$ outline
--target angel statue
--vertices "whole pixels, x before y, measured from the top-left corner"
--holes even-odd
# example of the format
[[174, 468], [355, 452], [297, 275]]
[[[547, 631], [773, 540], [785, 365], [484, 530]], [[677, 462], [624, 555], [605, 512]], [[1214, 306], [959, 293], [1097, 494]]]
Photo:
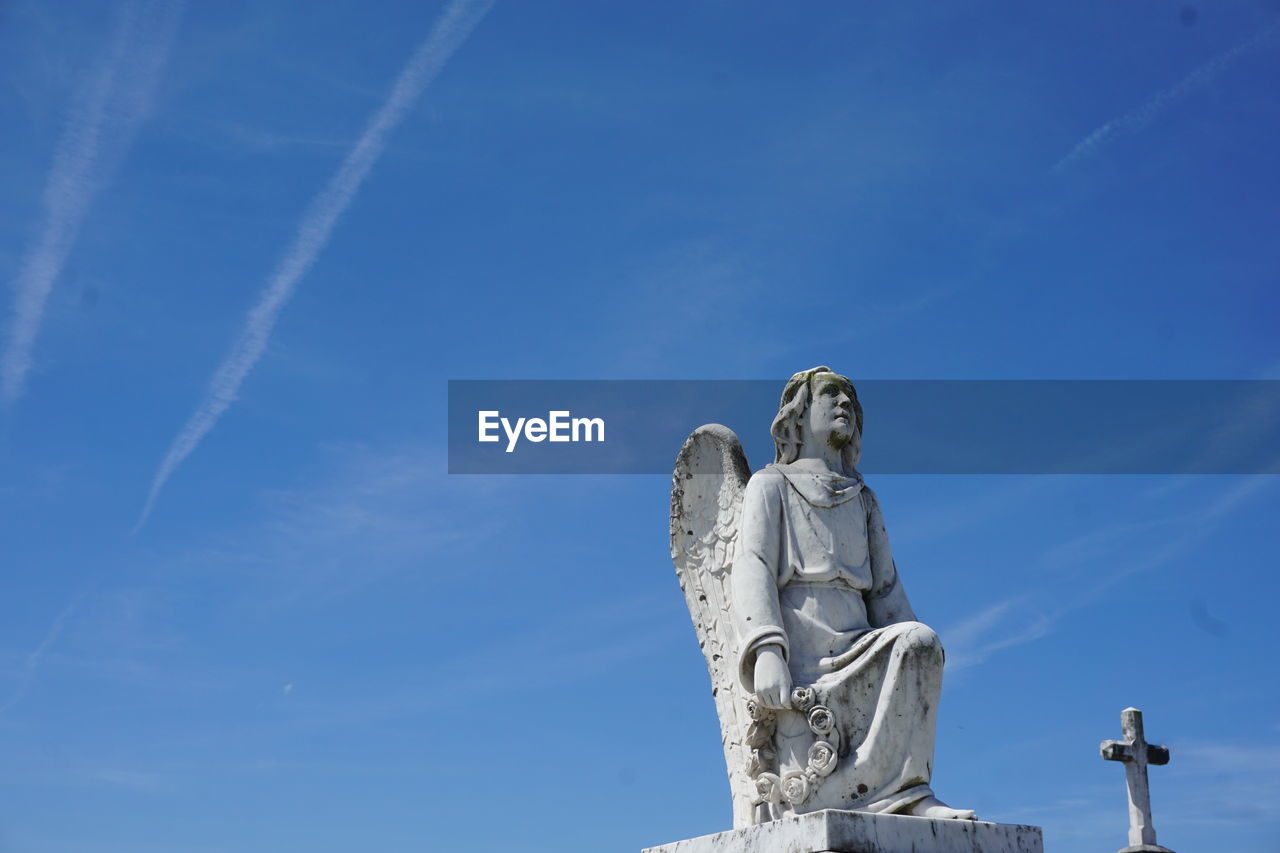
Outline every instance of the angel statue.
[[935, 631], [917, 621], [893, 562], [879, 502], [857, 472], [864, 416], [851, 381], [823, 366], [795, 374], [786, 385], [771, 430], [776, 450], [775, 462], [751, 475], [739, 438], [718, 423], [698, 428], [684, 443], [675, 465], [671, 505], [671, 553], [711, 677], [730, 780], [735, 828], [824, 808], [972, 820], [974, 811], [951, 808], [929, 788], [944, 655]]

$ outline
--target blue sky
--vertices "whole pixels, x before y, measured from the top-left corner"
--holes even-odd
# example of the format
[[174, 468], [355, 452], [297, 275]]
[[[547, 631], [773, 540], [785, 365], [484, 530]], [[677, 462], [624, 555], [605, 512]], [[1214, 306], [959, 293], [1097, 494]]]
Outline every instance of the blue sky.
[[[858, 378], [1280, 379], [1276, 339], [1280, 36], [1276, 2], [1020, 4], [514, 3], [14, 2], [0, 8], [0, 166], [8, 203], [0, 209], [1, 309], [0, 510], [5, 594], [0, 601], [0, 851], [628, 850], [726, 828], [730, 812], [708, 683], [666, 551], [666, 477], [450, 477], [445, 474], [445, 382], [452, 378], [778, 378], [822, 362]], [[1149, 736], [1174, 752], [1152, 781], [1160, 841], [1177, 850], [1273, 851], [1280, 842], [1280, 721], [1270, 618], [1239, 603], [1277, 597], [1274, 477], [895, 477], [874, 481], [914, 606], [949, 648], [934, 781], [941, 796], [991, 819], [1043, 824], [1050, 853], [1114, 850], [1125, 843], [1123, 772], [1096, 754], [1130, 703], [1145, 709]], [[281, 298], [245, 333], [248, 313], [274, 291]], [[875, 454], [875, 411], [867, 411], [866, 458]]]

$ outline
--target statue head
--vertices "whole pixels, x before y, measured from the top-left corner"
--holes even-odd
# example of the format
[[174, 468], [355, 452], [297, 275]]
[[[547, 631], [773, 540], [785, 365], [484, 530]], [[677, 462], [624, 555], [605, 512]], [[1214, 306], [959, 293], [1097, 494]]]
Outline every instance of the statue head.
[[[823, 440], [840, 449], [847, 470], [854, 470], [860, 458], [863, 413], [852, 384], [848, 378], [835, 373], [825, 366], [819, 366], [793, 375], [784, 388], [778, 412], [770, 428], [775, 444], [775, 463], [790, 463], [799, 458], [805, 442]], [[814, 432], [821, 432], [826, 438], [819, 438]]]

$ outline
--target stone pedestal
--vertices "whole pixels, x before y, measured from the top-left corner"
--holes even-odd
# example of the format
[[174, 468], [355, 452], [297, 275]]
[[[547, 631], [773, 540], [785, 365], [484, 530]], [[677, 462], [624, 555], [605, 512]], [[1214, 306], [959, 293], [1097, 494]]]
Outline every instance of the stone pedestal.
[[1039, 827], [964, 820], [943, 820], [897, 815], [885, 815], [833, 810], [826, 810], [785, 818], [759, 825], [676, 842], [646, 849], [643, 853], [1043, 853], [1042, 831]]

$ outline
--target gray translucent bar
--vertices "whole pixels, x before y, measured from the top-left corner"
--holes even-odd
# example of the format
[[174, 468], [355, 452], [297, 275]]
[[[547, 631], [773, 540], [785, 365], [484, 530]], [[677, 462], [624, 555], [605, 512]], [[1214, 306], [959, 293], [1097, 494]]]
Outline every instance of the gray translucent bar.
[[[854, 380], [865, 417], [861, 471], [884, 474], [1280, 474], [1280, 381]], [[770, 427], [784, 382], [771, 380], [451, 380], [448, 388], [449, 472], [459, 474], [669, 474], [682, 441], [697, 427], [714, 421], [737, 432], [754, 470], [774, 460]], [[513, 444], [501, 418], [512, 428], [521, 419], [542, 421], [546, 430], [519, 431]], [[499, 413], [486, 416], [490, 441], [479, 441], [481, 412]], [[598, 440], [594, 418], [603, 421], [603, 440]]]

